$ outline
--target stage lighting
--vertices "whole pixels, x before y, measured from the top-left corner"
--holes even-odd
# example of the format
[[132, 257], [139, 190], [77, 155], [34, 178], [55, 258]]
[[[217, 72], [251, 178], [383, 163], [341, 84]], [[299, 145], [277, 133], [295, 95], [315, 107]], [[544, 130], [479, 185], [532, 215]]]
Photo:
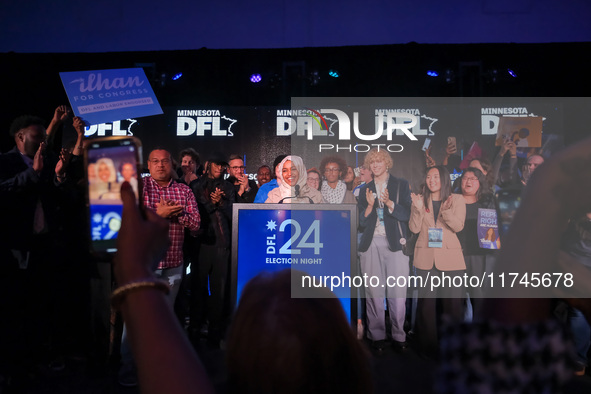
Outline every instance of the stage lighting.
[[340, 75], [338, 71], [333, 69], [329, 70], [329, 76], [336, 78], [338, 78]]
[[439, 75], [437, 71], [432, 70], [428, 70], [427, 73], [428, 76], [433, 77], [438, 77]]
[[252, 74], [250, 77], [250, 81], [253, 83], [257, 83], [261, 82], [262, 78], [260, 74]]
[[492, 69], [490, 72], [490, 79], [492, 83], [496, 83], [498, 80], [498, 70], [496, 69]]
[[176, 81], [177, 80], [181, 78], [183, 74], [182, 73], [178, 73], [172, 77], [172, 80]]
[[445, 79], [446, 83], [455, 83], [455, 75], [454, 71], [450, 69], [446, 69], [445, 72]]
[[509, 74], [510, 75], [514, 78], [518, 77], [516, 76], [518, 75], [514, 72], [515, 71], [511, 69], [507, 69], [507, 71]]
[[319, 84], [320, 78], [318, 71], [314, 70], [316, 71], [312, 71], [309, 78], [310, 84], [312, 86], [316, 86]]

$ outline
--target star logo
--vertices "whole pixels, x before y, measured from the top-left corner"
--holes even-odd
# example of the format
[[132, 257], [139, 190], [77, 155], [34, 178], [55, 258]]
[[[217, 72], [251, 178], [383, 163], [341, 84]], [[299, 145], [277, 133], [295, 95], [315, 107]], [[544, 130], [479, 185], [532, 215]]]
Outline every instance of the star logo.
[[93, 222], [96, 223], [100, 223], [102, 220], [102, 215], [101, 215], [97, 213], [93, 215]]
[[276, 229], [276, 222], [273, 220], [271, 220], [267, 222], [266, 227], [267, 229], [272, 231]]

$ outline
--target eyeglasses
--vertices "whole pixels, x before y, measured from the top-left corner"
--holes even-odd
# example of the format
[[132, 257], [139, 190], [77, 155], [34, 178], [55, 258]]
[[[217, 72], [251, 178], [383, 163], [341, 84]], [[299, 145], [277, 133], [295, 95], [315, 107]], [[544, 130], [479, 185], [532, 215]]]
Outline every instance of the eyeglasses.
[[471, 181], [478, 181], [478, 178], [474, 177], [465, 177], [461, 179], [463, 180], [461, 181], [466, 181], [464, 182]]
[[157, 165], [160, 163], [164, 165], [170, 164], [171, 162], [171, 160], [169, 159], [164, 159], [160, 160], [156, 159], [152, 159], [150, 160], [149, 160], [152, 164]]
[[231, 166], [233, 167], [228, 167], [232, 170], [244, 170], [245, 168], [245, 166]]
[[332, 172], [340, 172], [340, 169], [338, 168], [325, 168], [325, 173]]

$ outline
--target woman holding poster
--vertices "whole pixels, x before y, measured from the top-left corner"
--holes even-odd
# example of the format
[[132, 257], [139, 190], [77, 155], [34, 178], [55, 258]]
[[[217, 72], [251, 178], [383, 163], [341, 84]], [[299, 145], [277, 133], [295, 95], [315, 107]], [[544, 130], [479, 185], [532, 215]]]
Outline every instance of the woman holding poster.
[[[461, 192], [466, 204], [466, 217], [463, 230], [458, 233], [458, 237], [462, 246], [468, 277], [475, 276], [482, 278], [492, 271], [494, 264], [494, 257], [492, 249], [498, 249], [500, 242], [498, 236], [498, 229], [493, 197], [489, 191], [487, 179], [483, 172], [474, 167], [468, 167], [460, 178]], [[484, 294], [489, 285], [486, 281], [482, 286], [469, 286], [467, 290], [469, 297], [469, 302], [467, 306], [472, 308], [472, 316], [480, 315]]]
[[[438, 348], [438, 331], [437, 322], [441, 316], [453, 321], [462, 321], [464, 315], [463, 302], [465, 291], [462, 280], [466, 267], [457, 233], [463, 229], [466, 215], [466, 209], [464, 197], [451, 193], [451, 182], [449, 173], [444, 166], [436, 166], [428, 169], [425, 181], [425, 187], [422, 195], [411, 193], [412, 203], [409, 225], [412, 232], [418, 234], [414, 255], [414, 263], [417, 273], [422, 279], [423, 285], [418, 286], [418, 296], [416, 326], [418, 342], [422, 352], [427, 355], [436, 355]], [[438, 310], [438, 298], [440, 298], [441, 310]]]

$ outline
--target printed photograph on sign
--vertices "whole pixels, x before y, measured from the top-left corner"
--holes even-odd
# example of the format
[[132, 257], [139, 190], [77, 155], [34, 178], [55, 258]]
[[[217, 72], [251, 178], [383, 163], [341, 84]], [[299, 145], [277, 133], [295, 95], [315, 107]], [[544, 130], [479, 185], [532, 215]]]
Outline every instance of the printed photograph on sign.
[[480, 248], [487, 249], [500, 249], [501, 245], [499, 234], [497, 219], [497, 213], [495, 209], [488, 209], [478, 208], [478, 224], [477, 229], [479, 244]]
[[542, 147], [542, 128], [543, 118], [538, 116], [534, 117], [512, 117], [502, 116], [499, 121], [497, 136], [495, 142], [496, 146], [501, 146], [507, 141], [513, 141], [518, 148]]

